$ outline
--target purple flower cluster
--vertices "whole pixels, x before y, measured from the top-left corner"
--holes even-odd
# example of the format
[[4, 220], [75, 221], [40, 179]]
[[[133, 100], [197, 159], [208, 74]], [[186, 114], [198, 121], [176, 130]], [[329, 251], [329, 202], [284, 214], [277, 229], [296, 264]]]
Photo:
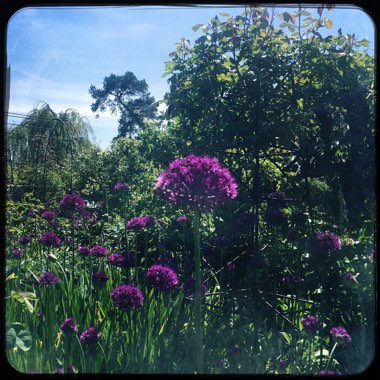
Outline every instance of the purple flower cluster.
[[39, 278], [38, 279], [38, 284], [46, 287], [53, 286], [57, 284], [61, 281], [54, 273], [50, 272], [43, 272]]
[[129, 184], [125, 182], [119, 182], [114, 185], [114, 190], [119, 191], [124, 190], [129, 188]]
[[91, 256], [100, 258], [101, 257], [106, 257], [108, 252], [107, 251], [106, 247], [98, 245], [96, 245], [90, 249], [90, 254]]
[[[186, 279], [183, 286], [185, 295], [187, 297], [193, 296], [195, 292], [195, 279], [194, 277], [190, 277]], [[201, 282], [201, 294], [203, 295], [205, 294], [207, 290], [206, 286], [204, 282]]]
[[188, 221], [188, 218], [185, 216], [180, 216], [175, 220], [179, 223], [184, 223]]
[[285, 358], [281, 358], [279, 361], [279, 370], [284, 372], [287, 367], [289, 363], [289, 361]]
[[57, 247], [61, 244], [61, 240], [60, 239], [55, 233], [51, 232], [47, 232], [45, 233], [40, 235], [39, 239], [38, 239], [40, 243], [48, 247]]
[[14, 258], [21, 259], [22, 253], [21, 249], [17, 248], [13, 248], [15, 249], [12, 249], [12, 253]]
[[86, 257], [90, 255], [90, 248], [86, 246], [82, 246], [78, 248], [78, 254], [81, 256]]
[[312, 253], [317, 253], [321, 251], [327, 253], [341, 250], [341, 240], [337, 235], [330, 231], [326, 231], [324, 232], [317, 232], [312, 235], [309, 240], [309, 248]]
[[179, 282], [177, 274], [173, 269], [168, 266], [164, 266], [159, 264], [155, 264], [157, 265], [153, 265], [148, 269], [147, 274], [148, 283], [153, 287], [159, 290], [168, 291], [175, 289], [178, 287]]
[[18, 243], [21, 245], [26, 245], [33, 239], [29, 236], [22, 236], [18, 239]]
[[157, 222], [155, 218], [153, 216], [147, 215], [148, 216], [140, 217], [134, 217], [130, 219], [127, 223], [127, 229], [134, 230], [138, 230], [144, 228], [148, 228], [154, 226]]
[[113, 290], [111, 296], [115, 305], [119, 308], [124, 311], [128, 311], [130, 309], [137, 309], [143, 307], [144, 297], [141, 291], [136, 287], [132, 285], [122, 284]]
[[304, 331], [309, 334], [313, 334], [317, 331], [319, 324], [319, 318], [315, 316], [308, 316], [302, 318], [301, 321]]
[[200, 209], [208, 209], [213, 206], [223, 205], [237, 197], [237, 184], [227, 168], [223, 168], [215, 157], [189, 155], [183, 159], [177, 159], [170, 164], [168, 168], [161, 173], [157, 180], [156, 185], [157, 192], [160, 197], [174, 204], [188, 206], [194, 206]]
[[281, 225], [286, 223], [287, 219], [285, 215], [281, 210], [268, 208], [265, 212], [264, 215], [264, 219], [266, 223], [274, 225]]
[[73, 193], [71, 194], [66, 194], [62, 199], [60, 202], [60, 206], [62, 210], [72, 212], [79, 212], [84, 210], [86, 206], [86, 201], [78, 194]]
[[277, 190], [274, 192], [269, 194], [268, 196], [267, 203], [270, 208], [274, 209], [278, 209], [285, 208], [287, 205], [286, 194], [278, 190]]
[[50, 222], [56, 219], [56, 215], [55, 212], [49, 210], [45, 210], [41, 215], [41, 219], [42, 218]]
[[100, 333], [95, 327], [91, 327], [85, 330], [84, 330], [80, 336], [80, 342], [85, 345], [91, 345], [98, 342], [98, 341], [100, 337]]
[[339, 371], [335, 370], [320, 370], [319, 375], [325, 376], [323, 375], [332, 376], [338, 376], [343, 374]]
[[61, 331], [65, 334], [67, 335], [71, 335], [78, 331], [78, 327], [74, 319], [75, 318], [70, 317], [66, 319], [65, 319], [60, 326]]
[[332, 337], [333, 337], [334, 341], [338, 343], [338, 344], [345, 345], [349, 344], [352, 340], [351, 336], [348, 333], [344, 327], [340, 326], [339, 327], [335, 327], [331, 328], [329, 332]]
[[123, 254], [117, 253], [111, 254], [108, 258], [108, 263], [112, 266], [120, 267], [125, 268], [129, 268], [134, 266], [135, 260], [134, 256], [129, 252], [127, 252]]
[[96, 272], [92, 274], [91, 279], [92, 279], [92, 283], [95, 289], [100, 289], [105, 286], [106, 282], [108, 281], [109, 277], [105, 272]]

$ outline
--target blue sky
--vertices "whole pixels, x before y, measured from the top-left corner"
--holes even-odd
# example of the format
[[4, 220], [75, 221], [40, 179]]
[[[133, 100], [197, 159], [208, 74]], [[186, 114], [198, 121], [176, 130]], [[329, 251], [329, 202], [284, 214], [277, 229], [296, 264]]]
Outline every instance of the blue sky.
[[[214, 6], [208, 8], [139, 6], [141, 7], [93, 7], [25, 8], [17, 12], [9, 21], [7, 35], [7, 52], [8, 62], [11, 66], [11, 83], [9, 112], [27, 114], [38, 100], [42, 100], [49, 104], [56, 113], [73, 107], [90, 121], [98, 143], [105, 149], [117, 134], [117, 115], [102, 113], [100, 118], [96, 119], [90, 108], [92, 99], [88, 92], [91, 83], [101, 88], [104, 77], [112, 73], [121, 75], [128, 71], [133, 72], [138, 79], [145, 79], [153, 96], [160, 101], [168, 89], [167, 78], [161, 78], [165, 62], [169, 60], [169, 53], [175, 50], [175, 45], [183, 36], [193, 42], [202, 32], [193, 32], [192, 27], [199, 23], [207, 24], [217, 13], [224, 12], [234, 15], [244, 12], [242, 7], [225, 8]], [[331, 12], [325, 11], [324, 17], [331, 18], [334, 27], [326, 33], [335, 35], [340, 27], [344, 34], [353, 33], [370, 41], [370, 50], [373, 52], [374, 26], [369, 16], [359, 8], [337, 8]], [[19, 118], [9, 117], [8, 123], [20, 123]]]

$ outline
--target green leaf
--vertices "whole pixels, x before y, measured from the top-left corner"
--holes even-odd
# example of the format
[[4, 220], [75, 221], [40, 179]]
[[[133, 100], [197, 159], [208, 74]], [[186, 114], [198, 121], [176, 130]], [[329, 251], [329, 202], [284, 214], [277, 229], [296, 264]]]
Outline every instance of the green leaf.
[[359, 44], [363, 46], [368, 47], [369, 45], [369, 41], [365, 39], [361, 39], [363, 40], [359, 41]]
[[224, 17], [231, 17], [231, 15], [227, 13], [217, 13], [220, 15]]
[[281, 334], [284, 338], [289, 345], [291, 342], [290, 336], [285, 332], [281, 332]]
[[25, 344], [23, 340], [18, 337], [16, 337], [16, 346], [20, 348], [21, 350], [25, 352], [30, 350], [31, 347], [29, 346], [28, 348]]
[[6, 332], [6, 348], [8, 349], [13, 349], [16, 343], [16, 333], [14, 329], [12, 328]]
[[300, 109], [303, 109], [303, 98], [299, 98], [301, 99], [297, 99], [297, 103]]
[[192, 29], [194, 32], [198, 31], [198, 29], [205, 26], [204, 24], [197, 24], [193, 26]]
[[331, 29], [333, 24], [332, 25], [332, 21], [330, 19], [326, 18], [324, 20], [326, 28], [329, 29]]

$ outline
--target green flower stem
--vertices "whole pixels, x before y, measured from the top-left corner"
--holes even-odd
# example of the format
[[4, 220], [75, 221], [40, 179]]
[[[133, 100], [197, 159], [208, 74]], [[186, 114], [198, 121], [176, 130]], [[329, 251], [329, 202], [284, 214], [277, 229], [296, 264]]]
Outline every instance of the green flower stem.
[[336, 341], [333, 347], [329, 356], [329, 357], [325, 370], [327, 371], [329, 367], [331, 361], [335, 350], [338, 345], [338, 344]]
[[203, 322], [202, 318], [201, 301], [201, 268], [200, 245], [200, 211], [197, 209], [195, 209], [194, 228], [194, 236], [195, 268], [195, 297], [194, 301], [195, 315], [195, 350], [196, 358], [195, 362], [197, 374], [203, 373], [203, 331], [202, 326]]

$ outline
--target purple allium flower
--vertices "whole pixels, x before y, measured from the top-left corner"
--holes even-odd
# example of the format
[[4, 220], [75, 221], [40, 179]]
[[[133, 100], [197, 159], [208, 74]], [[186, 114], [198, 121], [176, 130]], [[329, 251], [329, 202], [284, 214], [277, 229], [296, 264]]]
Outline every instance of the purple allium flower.
[[45, 210], [41, 215], [41, 219], [42, 218], [50, 222], [54, 220], [55, 220], [56, 216], [55, 212], [49, 210]]
[[106, 247], [98, 245], [96, 245], [90, 249], [90, 255], [94, 257], [106, 257], [108, 252], [107, 251]]
[[76, 373], [76, 370], [74, 366], [72, 365], [74, 364], [68, 364], [66, 367], [66, 373]]
[[89, 256], [90, 252], [90, 248], [86, 246], [82, 246], [78, 248], [78, 251], [79, 255], [84, 257]]
[[323, 232], [317, 232], [312, 235], [309, 240], [309, 248], [312, 253], [317, 253], [321, 251], [324, 252], [330, 252], [337, 251], [341, 250], [341, 241], [339, 237], [334, 233], [329, 231]]
[[130, 219], [127, 223], [127, 229], [136, 230], [138, 230], [144, 228], [148, 228], [153, 226], [157, 223], [156, 219], [152, 216], [148, 215], [149, 216], [139, 217], [134, 217]]
[[144, 298], [143, 293], [136, 287], [132, 285], [122, 284], [113, 290], [111, 296], [115, 305], [119, 308], [124, 311], [128, 311], [130, 309], [137, 309], [143, 307]]
[[187, 217], [183, 215], [184, 216], [180, 216], [175, 220], [179, 223], [184, 223], [188, 221], [188, 218]]
[[131, 252], [127, 252], [123, 254], [117, 253], [111, 254], [108, 258], [108, 263], [112, 266], [127, 268], [133, 267], [135, 263], [135, 259], [132, 253]]
[[[195, 291], [195, 279], [194, 277], [190, 277], [186, 279], [183, 286], [185, 295], [186, 297], [190, 297], [194, 295]], [[206, 286], [204, 282], [201, 282], [201, 294], [203, 295], [205, 294], [207, 290]]]
[[282, 279], [282, 283], [286, 285], [293, 285], [299, 283], [301, 280], [300, 276], [294, 273], [285, 273]]
[[98, 341], [100, 337], [100, 332], [94, 327], [89, 327], [88, 329], [84, 330], [80, 336], [80, 342], [85, 345], [91, 345], [98, 342]]
[[287, 359], [283, 358], [282, 357], [279, 361], [279, 369], [280, 371], [284, 371], [288, 365], [289, 363]]
[[197, 207], [199, 209], [208, 209], [214, 206], [222, 205], [236, 198], [237, 194], [237, 184], [227, 168], [223, 168], [215, 157], [189, 155], [183, 159], [177, 159], [170, 164], [168, 168], [161, 173], [157, 180], [156, 185], [157, 192], [160, 197], [168, 201], [178, 205], [189, 205]]
[[15, 249], [12, 249], [12, 253], [14, 258], [21, 259], [22, 253], [21, 249], [17, 248], [13, 248]]
[[329, 332], [332, 337], [333, 337], [334, 341], [338, 343], [338, 344], [345, 345], [349, 344], [352, 340], [351, 336], [348, 333], [344, 327], [340, 326], [338, 327], [333, 327]]
[[54, 373], [57, 374], [63, 374], [64, 373], [62, 368], [60, 367], [59, 367], [55, 369]]
[[275, 209], [267, 209], [264, 214], [264, 219], [266, 223], [274, 225], [281, 225], [286, 223], [287, 219], [285, 215], [281, 210]]
[[55, 233], [51, 232], [48, 232], [41, 234], [38, 240], [39, 240], [40, 243], [48, 247], [57, 247], [61, 244], [61, 240], [60, 239]]
[[251, 256], [249, 260], [248, 261], [248, 268], [251, 270], [259, 270], [265, 268], [268, 264], [266, 258], [262, 256]]
[[302, 224], [306, 223], [307, 219], [308, 219], [308, 215], [306, 213], [302, 212], [298, 212], [293, 214], [292, 213], [291, 220], [296, 224]]
[[78, 211], [76, 212], [82, 211], [85, 209], [86, 205], [86, 201], [78, 194], [73, 193], [71, 194], [66, 194], [62, 199], [60, 202], [60, 206], [62, 210], [71, 212]]
[[304, 331], [309, 334], [313, 334], [317, 331], [319, 324], [319, 318], [315, 316], [309, 316], [301, 318], [301, 321], [303, 328]]
[[66, 319], [65, 319], [60, 326], [60, 328], [64, 334], [69, 335], [71, 335], [78, 331], [78, 327], [74, 319], [75, 318], [70, 317]]
[[223, 250], [228, 248], [231, 244], [231, 240], [224, 236], [215, 236], [217, 237], [212, 237], [209, 239], [209, 243], [219, 249]]
[[173, 269], [168, 266], [165, 266], [158, 264], [151, 266], [148, 270], [146, 275], [150, 286], [160, 290], [167, 291], [175, 289], [178, 287], [179, 282], [177, 274]]
[[274, 192], [269, 194], [268, 197], [267, 203], [270, 208], [274, 209], [278, 209], [285, 208], [287, 205], [287, 201], [285, 193], [282, 192], [278, 190]]
[[320, 370], [319, 375], [323, 375], [332, 376], [342, 375], [343, 374], [339, 371], [335, 370]]
[[40, 285], [47, 287], [52, 286], [57, 284], [61, 281], [54, 273], [50, 272], [43, 272], [39, 278], [38, 279], [39, 286]]
[[26, 245], [33, 239], [29, 236], [22, 236], [18, 239], [18, 243], [21, 245]]
[[258, 219], [257, 214], [250, 212], [241, 212], [229, 225], [230, 230], [234, 233], [241, 232], [245, 232], [249, 231], [249, 229], [257, 220]]
[[80, 217], [83, 221], [94, 222], [97, 220], [97, 213], [95, 212], [91, 212], [87, 210], [85, 210], [80, 214], [79, 219]]
[[114, 190], [119, 191], [124, 190], [129, 188], [129, 184], [125, 182], [119, 182], [114, 185]]
[[106, 282], [108, 281], [109, 277], [105, 272], [96, 272], [91, 275], [92, 283], [95, 289], [99, 289], [105, 286]]

